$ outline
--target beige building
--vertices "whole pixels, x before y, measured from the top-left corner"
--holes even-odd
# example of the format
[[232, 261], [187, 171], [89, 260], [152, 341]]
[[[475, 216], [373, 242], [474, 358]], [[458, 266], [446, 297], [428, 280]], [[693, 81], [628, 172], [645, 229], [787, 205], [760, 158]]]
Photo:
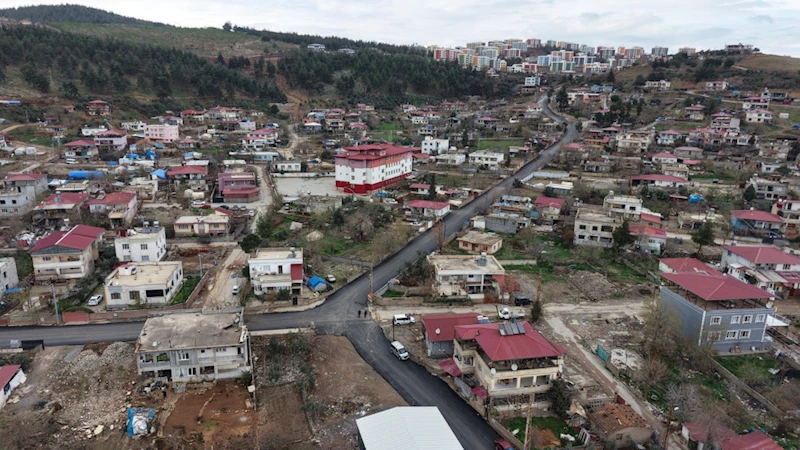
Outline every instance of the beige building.
[[99, 255], [99, 245], [103, 238], [104, 229], [80, 224], [67, 231], [55, 231], [49, 235], [39, 240], [29, 252], [31, 254], [36, 280], [63, 281], [80, 279], [94, 272], [94, 264]]
[[611, 247], [613, 244], [613, 231], [622, 224], [623, 219], [616, 217], [611, 213], [605, 213], [603, 210], [586, 206], [582, 206], [577, 213], [574, 225], [574, 245], [590, 245], [606, 247]]
[[505, 271], [494, 256], [482, 254], [478, 256], [468, 255], [430, 255], [426, 258], [433, 265], [435, 273], [435, 286], [439, 294], [445, 296], [468, 296], [475, 299], [483, 299], [487, 294], [502, 295], [505, 289]]
[[177, 219], [174, 224], [175, 236], [178, 237], [197, 236], [218, 235], [228, 234], [229, 229], [229, 217], [225, 215], [212, 214], [204, 216], [183, 216]]
[[[549, 406], [548, 393], [552, 382], [559, 377], [563, 370], [565, 349], [559, 345], [551, 343], [528, 323], [523, 321], [507, 322], [469, 325], [458, 325], [454, 327], [454, 360], [461, 373], [474, 375], [478, 385], [484, 389], [490, 398], [517, 397], [526, 405], [530, 404], [537, 409]], [[498, 401], [494, 406], [502, 407]]]
[[184, 280], [181, 261], [165, 261], [163, 262], [146, 262], [130, 263], [119, 267], [106, 277], [104, 291], [107, 308], [120, 308], [132, 306], [164, 306], [169, 304], [180, 289]]
[[476, 231], [469, 231], [464, 236], [457, 238], [459, 244], [459, 248], [468, 252], [476, 254], [484, 253], [491, 255], [502, 249], [502, 238], [492, 233], [487, 233]]
[[610, 191], [608, 195], [604, 198], [603, 208], [614, 216], [632, 220], [639, 220], [642, 212], [642, 199], [636, 196], [624, 195], [615, 195], [613, 191]]

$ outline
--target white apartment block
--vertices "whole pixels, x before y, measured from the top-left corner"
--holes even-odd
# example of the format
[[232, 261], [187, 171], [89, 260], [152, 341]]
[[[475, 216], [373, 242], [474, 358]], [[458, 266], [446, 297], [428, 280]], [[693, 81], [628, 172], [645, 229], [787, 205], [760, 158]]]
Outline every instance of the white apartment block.
[[622, 195], [616, 195], [611, 190], [604, 200], [603, 208], [615, 216], [627, 219], [637, 220], [641, 217], [642, 209], [642, 199], [636, 196]]
[[485, 165], [491, 167], [499, 167], [503, 163], [504, 159], [504, 154], [502, 153], [482, 151], [477, 151], [469, 154], [469, 163], [473, 165]]
[[15, 259], [10, 257], [5, 258], [0, 258], [0, 300], [7, 289], [18, 286], [19, 282], [18, 274]]
[[446, 152], [449, 148], [449, 139], [435, 139], [429, 136], [425, 136], [427, 137], [422, 141], [421, 146], [422, 153], [435, 155]]
[[121, 261], [144, 262], [151, 262], [160, 261], [166, 254], [166, 245], [165, 228], [156, 226], [152, 227], [137, 228], [132, 230], [123, 230], [120, 236], [116, 238], [114, 243], [117, 259]]
[[130, 263], [119, 267], [106, 277], [104, 291], [107, 308], [122, 308], [132, 306], [164, 306], [169, 304], [182, 286], [184, 280], [181, 261], [166, 261], [159, 262]]

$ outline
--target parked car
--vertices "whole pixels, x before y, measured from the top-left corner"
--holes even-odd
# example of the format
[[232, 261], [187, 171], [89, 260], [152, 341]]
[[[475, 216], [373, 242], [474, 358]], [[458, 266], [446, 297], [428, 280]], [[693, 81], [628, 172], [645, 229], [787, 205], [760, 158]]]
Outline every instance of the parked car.
[[243, 212], [246, 211], [247, 211], [247, 209], [244, 205], [240, 205], [239, 208], [239, 210]]
[[510, 309], [506, 307], [503, 308], [498, 311], [498, 314], [501, 319], [507, 320], [521, 318], [523, 317], [523, 315], [519, 313], [510, 311]]
[[415, 324], [416, 322], [413, 316], [408, 315], [404, 314], [398, 314], [393, 316], [393, 325], [398, 325]]
[[521, 296], [515, 296], [515, 298], [514, 302], [516, 306], [525, 306], [529, 305], [533, 302], [532, 301], [529, 297], [520, 295]]
[[223, 209], [228, 210], [231, 208], [227, 205], [221, 205], [220, 208]]
[[254, 210], [250, 210], [249, 209], [248, 214], [250, 217], [255, 217], [256, 214]]
[[334, 283], [336, 282], [336, 278], [333, 274], [329, 274], [326, 276], [326, 280], [330, 283]]
[[408, 360], [410, 356], [404, 346], [398, 341], [392, 341], [390, 347], [390, 352], [395, 355], [398, 359], [403, 360]]
[[238, 295], [240, 290], [239, 286], [237, 283], [232, 289], [232, 294], [234, 295]]
[[72, 158], [67, 158], [65, 162], [67, 163], [65, 164], [74, 165], [79, 164], [79, 163], [76, 159]]
[[497, 450], [514, 450], [514, 447], [506, 440], [502, 438], [497, 438], [494, 442], [494, 449]]
[[200, 205], [200, 209], [211, 209], [211, 205], [205, 204], [201, 206]]
[[191, 206], [194, 207], [198, 208], [203, 206], [206, 205], [206, 202], [202, 200], [194, 200], [191, 202]]
[[231, 208], [232, 211], [238, 211], [239, 209], [238, 205], [233, 205]]
[[100, 295], [95, 295], [91, 297], [87, 303], [87, 306], [95, 306], [99, 305], [102, 301], [104, 296]]

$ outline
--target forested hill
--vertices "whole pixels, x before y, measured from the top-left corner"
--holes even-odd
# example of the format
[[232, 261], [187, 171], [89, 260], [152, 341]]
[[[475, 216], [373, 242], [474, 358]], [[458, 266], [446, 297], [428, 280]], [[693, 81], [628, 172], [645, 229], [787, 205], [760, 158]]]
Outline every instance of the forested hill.
[[29, 6], [13, 8], [0, 9], [0, 17], [6, 17], [12, 19], [19, 20], [28, 19], [35, 23], [73, 22], [74, 23], [108, 23], [142, 25], [166, 26], [163, 24], [127, 17], [99, 9], [71, 4], [66, 4], [62, 5], [47, 5]]
[[376, 50], [363, 49], [353, 54], [312, 52], [299, 50], [279, 60], [278, 71], [284, 74], [290, 86], [314, 93], [322, 92], [326, 85], [334, 85], [337, 93], [353, 102], [360, 101], [369, 102], [380, 108], [390, 108], [407, 101], [408, 95], [437, 98], [460, 98], [471, 95], [489, 96], [502, 95], [497, 89], [494, 81], [481, 71], [465, 70], [456, 63], [438, 62], [422, 56], [383, 53]]
[[119, 95], [137, 94], [166, 98], [176, 96], [215, 100], [235, 100], [242, 97], [262, 100], [264, 102], [284, 102], [287, 98], [273, 80], [260, 80], [222, 64], [216, 64], [191, 53], [180, 50], [118, 41], [56, 31], [38, 27], [15, 26], [0, 29], [0, 92], [10, 72], [19, 72], [25, 82], [42, 93], [57, 93], [66, 98], [83, 98], [86, 94]]

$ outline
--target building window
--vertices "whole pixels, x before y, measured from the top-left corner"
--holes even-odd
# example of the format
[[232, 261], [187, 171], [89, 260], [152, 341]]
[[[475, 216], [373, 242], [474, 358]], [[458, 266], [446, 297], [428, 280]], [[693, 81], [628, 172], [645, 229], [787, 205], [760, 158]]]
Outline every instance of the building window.
[[121, 245], [123, 250], [128, 250], [130, 249], [130, 245], [126, 243]]
[[579, 225], [579, 229], [582, 230], [586, 230], [586, 225]]
[[782, 270], [790, 270], [791, 265], [789, 264], [783, 264], [782, 266]]
[[750, 339], [751, 335], [751, 330], [739, 330], [739, 339]]
[[710, 320], [710, 325], [721, 325], [721, 317], [717, 316], [713, 316]]
[[746, 315], [744, 316], [743, 317], [743, 322], [741, 323], [749, 324], [747, 323], [752, 323], [753, 316], [751, 315]]
[[737, 331], [733, 330], [732, 331], [728, 331], [727, 330], [725, 339], [727, 340], [731, 340], [736, 339], [738, 334]]
[[142, 262], [146, 262], [149, 261], [149, 256], [147, 255], [141, 255], [143, 256], [141, 258]]
[[112, 300], [120, 300], [121, 298], [121, 293], [120, 293], [114, 292], [116, 293], [111, 293], [110, 296]]
[[755, 321], [757, 323], [763, 323], [765, 320], [765, 314], [758, 314], [757, 316], [756, 314]]
[[139, 291], [131, 291], [130, 293], [129, 291], [129, 296], [130, 300], [134, 300], [135, 301], [140, 299]]
[[178, 360], [181, 361], [186, 361], [190, 359], [189, 354], [188, 352], [179, 352], [178, 355]]
[[731, 324], [740, 324], [741, 322], [741, 316], [737, 315], [731, 317]]
[[52, 258], [50, 257], [43, 257], [43, 261], [51, 261]]

